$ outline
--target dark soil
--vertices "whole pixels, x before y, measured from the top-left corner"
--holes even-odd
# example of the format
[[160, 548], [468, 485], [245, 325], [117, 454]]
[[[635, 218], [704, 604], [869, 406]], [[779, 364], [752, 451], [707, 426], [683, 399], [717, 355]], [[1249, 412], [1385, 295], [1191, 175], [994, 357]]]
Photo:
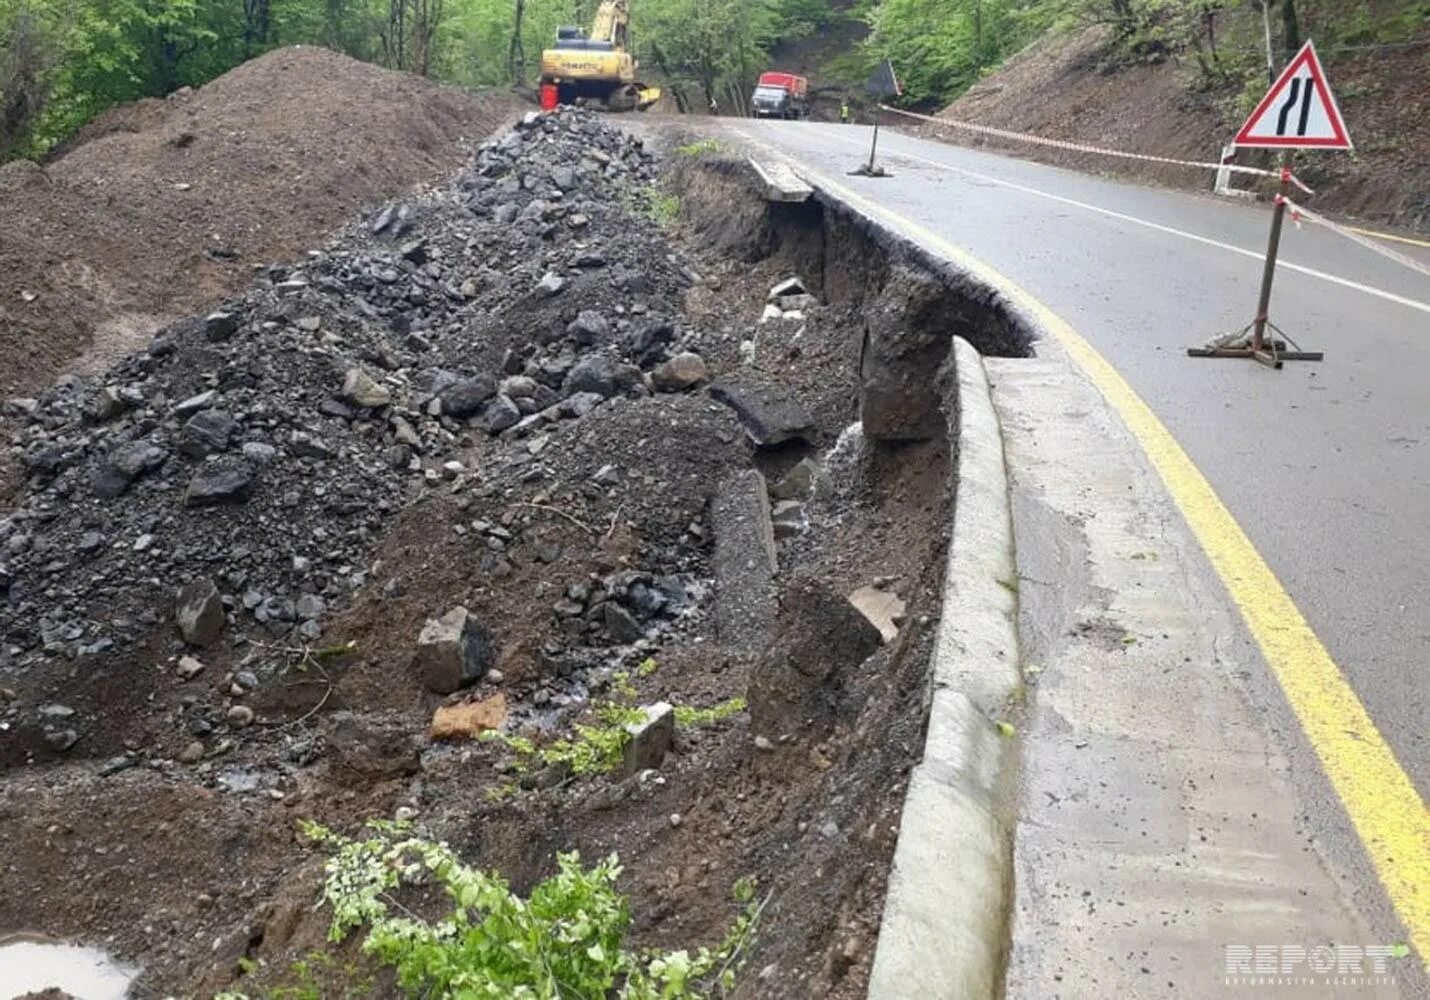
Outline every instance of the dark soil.
[[[422, 436], [401, 505], [341, 543], [352, 590], [330, 590], [321, 645], [349, 651], [325, 657], [296, 635], [265, 637], [239, 603], [196, 679], [175, 677], [178, 644], [163, 597], [148, 633], [123, 632], [120, 645], [71, 658], [62, 639], [20, 652], [1, 676], [4, 727], [54, 735], [45, 709], [63, 701], [81, 741], [63, 750], [40, 739], [8, 751], [0, 778], [0, 844], [9, 862], [0, 890], [3, 927], [95, 943], [142, 967], [137, 995], [199, 995], [292, 982], [292, 962], [324, 943], [328, 913], [314, 907], [318, 860], [295, 833], [301, 817], [353, 832], [365, 818], [402, 815], [523, 890], [552, 871], [555, 851], [620, 852], [640, 943], [686, 947], [717, 941], [736, 911], [728, 890], [747, 874], [771, 897], [738, 994], [743, 997], [863, 997], [907, 775], [923, 744], [927, 661], [937, 619], [948, 508], [948, 456], [944, 438], [892, 447], [863, 442], [855, 424], [864, 299], [890, 278], [873, 249], [812, 205], [791, 216], [754, 201], [737, 163], [687, 163], [678, 178], [685, 216], [665, 234], [607, 194], [580, 228], [524, 214], [497, 236], [460, 221], [467, 181], [414, 207], [413, 221], [455, 287], [468, 272], [490, 291], [455, 306], [434, 292], [414, 311], [440, 359], [500, 376], [514, 352], [529, 368], [596, 353], [561, 338], [579, 308], [597, 308], [613, 322], [606, 350], [650, 368], [631, 344], [654, 317], [670, 319], [677, 349], [698, 350], [714, 377], [772, 384], [816, 418], [810, 440], [756, 450], [731, 410], [704, 391], [652, 392], [647, 380], [577, 416], [493, 436], [405, 409]], [[682, 728], [661, 769], [631, 777], [514, 773], [510, 751], [489, 742], [433, 743], [426, 734], [434, 709], [445, 702], [505, 696], [509, 730], [544, 740], [566, 731], [601, 700], [710, 706], [746, 693], [751, 660], [712, 626], [722, 581], [714, 576], [710, 500], [728, 476], [756, 466], [774, 482], [804, 456], [821, 465], [798, 530], [778, 543], [779, 588], [810, 580], [838, 596], [877, 582], [907, 603], [897, 638], [829, 681], [820, 723], [757, 747], [745, 712], [711, 726]], [[243, 351], [251, 336], [293, 338], [299, 313], [313, 309], [339, 337], [328, 350], [382, 358], [388, 384], [407, 384], [409, 332], [394, 292], [383, 292], [381, 323], [352, 325], [353, 276], [381, 267], [395, 249], [361, 223], [304, 266], [335, 283], [302, 291], [304, 309], [285, 317], [272, 285], [287, 269], [263, 276], [239, 309], [250, 328], [214, 351]], [[499, 673], [448, 699], [426, 691], [411, 662], [422, 623], [461, 603], [491, 634]], [[615, 580], [682, 580], [690, 606], [641, 619], [643, 638], [624, 642], [595, 616], [562, 610], [578, 590], [626, 601]], [[328, 390], [286, 361], [227, 392], [249, 430], [271, 379], [284, 386], [269, 407], [315, 406]], [[323, 431], [341, 446], [329, 474], [387, 480], [364, 464], [391, 435], [385, 419], [358, 413]], [[39, 539], [70, 524], [87, 487], [39, 472], [25, 525]], [[797, 272], [815, 295], [803, 319], [757, 324], [770, 286]], [[297, 509], [253, 567], [285, 567], [320, 513]], [[547, 266], [573, 271], [596, 249], [604, 258], [553, 300], [527, 294]], [[281, 456], [264, 474], [260, 498], [312, 479], [314, 466]], [[82, 421], [66, 424], [65, 393], [94, 390], [87, 381], [43, 395], [56, 433], [95, 436]], [[156, 367], [140, 353], [93, 383], [129, 385]], [[506, 168], [495, 167], [471, 211], [490, 214]], [[211, 720], [199, 758], [181, 762], [197, 715]], [[142, 504], [173, 504], [177, 495], [162, 483], [142, 484]], [[611, 674], [651, 657], [658, 669], [631, 677], [632, 695]], [[66, 597], [94, 585], [59, 564], [34, 570], [66, 574]], [[830, 630], [804, 620], [789, 635], [811, 643]], [[253, 725], [224, 722], [232, 705], [252, 708]], [[648, 262], [643, 275], [613, 265], [635, 254]], [[529, 208], [543, 181], [514, 187]], [[524, 169], [536, 177], [556, 166], [533, 157]], [[257, 688], [237, 684], [240, 670], [259, 673]], [[330, 995], [342, 995], [344, 975], [330, 974]]]

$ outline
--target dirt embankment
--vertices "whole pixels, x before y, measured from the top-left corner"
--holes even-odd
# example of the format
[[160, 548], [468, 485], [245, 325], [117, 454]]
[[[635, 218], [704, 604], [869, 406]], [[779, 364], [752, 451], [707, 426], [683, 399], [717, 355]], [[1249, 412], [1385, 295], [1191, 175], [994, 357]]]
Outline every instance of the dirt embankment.
[[256, 266], [295, 256], [366, 205], [447, 175], [469, 148], [517, 111], [516, 99], [503, 95], [474, 95], [359, 62], [323, 49], [299, 47], [275, 51], [241, 66], [197, 90], [117, 108], [89, 125], [43, 166], [21, 161], [0, 168], [0, 371], [0, 397], [26, 394], [93, 349], [98, 365], [148, 338], [166, 319], [205, 306], [246, 285]]
[[[291, 984], [294, 960], [323, 945], [328, 913], [313, 908], [317, 860], [293, 832], [300, 817], [352, 831], [362, 818], [404, 816], [523, 890], [550, 872], [555, 851], [620, 852], [640, 944], [684, 946], [717, 940], [734, 912], [727, 889], [748, 874], [771, 896], [738, 996], [848, 998], [863, 996], [907, 773], [922, 743], [927, 662], [939, 608], [950, 468], [943, 428], [898, 442], [865, 440], [857, 425], [866, 337], [883, 329], [930, 383], [943, 359], [916, 353], [954, 329], [982, 342], [976, 306], [923, 266], [822, 205], [770, 206], [751, 194], [739, 161], [677, 159], [683, 223], [651, 179], [670, 172], [648, 148], [593, 115], [534, 116], [479, 151], [448, 184], [368, 215], [295, 264], [267, 266], [217, 314], [180, 320], [100, 373], [62, 379], [13, 411], [26, 480], [0, 531], [0, 836], [12, 868], [0, 887], [1, 927], [99, 943], [142, 968], [140, 996]], [[548, 748], [609, 709], [662, 702], [696, 713], [644, 767], [590, 775], [489, 742], [433, 738], [435, 712], [473, 713]], [[463, 644], [461, 677], [430, 671], [458, 654], [414, 656], [425, 622], [461, 607], [481, 640]], [[770, 303], [771, 286], [798, 273], [805, 285]], [[847, 597], [885, 609], [877, 630]]]
[[[1080, 34], [1045, 38], [1024, 50], [942, 112], [942, 116], [1047, 137], [1154, 155], [1215, 162], [1243, 119], [1234, 91], [1198, 85], [1194, 60], [1173, 58], [1151, 64], [1126, 65], [1111, 56], [1107, 34], [1096, 28]], [[1358, 153], [1300, 153], [1295, 171], [1317, 191], [1312, 205], [1320, 209], [1425, 231], [1430, 227], [1430, 94], [1430, 46], [1325, 54], [1328, 74]], [[1212, 188], [1212, 172], [1141, 163], [998, 140], [986, 140], [969, 131], [932, 129], [952, 142], [993, 147], [1044, 162], [1203, 190]], [[1271, 166], [1271, 153], [1243, 151], [1236, 162], [1254, 166]], [[1248, 44], [1239, 33], [1226, 44]], [[1236, 186], [1250, 186], [1240, 177]]]

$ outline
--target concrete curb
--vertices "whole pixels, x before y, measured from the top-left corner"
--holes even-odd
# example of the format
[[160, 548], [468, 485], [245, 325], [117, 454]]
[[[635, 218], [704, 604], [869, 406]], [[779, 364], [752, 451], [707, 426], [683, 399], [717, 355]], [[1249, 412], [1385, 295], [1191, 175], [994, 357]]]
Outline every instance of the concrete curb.
[[957, 405], [950, 408], [957, 453], [954, 525], [948, 551], [941, 619], [933, 652], [929, 720], [923, 757], [910, 776], [868, 991], [870, 1000], [988, 1000], [999, 993], [1006, 950], [1007, 909], [1011, 891], [1011, 827], [996, 805], [1008, 750], [994, 723], [1019, 688], [1016, 579], [1010, 502], [1002, 437], [981, 357], [967, 341], [954, 338]]

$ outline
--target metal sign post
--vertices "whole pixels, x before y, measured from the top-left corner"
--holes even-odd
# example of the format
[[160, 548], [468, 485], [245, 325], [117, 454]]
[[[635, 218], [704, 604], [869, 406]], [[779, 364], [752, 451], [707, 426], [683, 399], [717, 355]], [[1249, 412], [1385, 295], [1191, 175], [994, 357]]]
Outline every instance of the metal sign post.
[[[866, 88], [869, 94], [879, 100], [900, 96], [902, 91], [890, 59], [886, 59], [872, 74]], [[876, 163], [876, 156], [879, 128], [879, 122], [875, 120], [868, 162], [851, 171], [851, 175], [874, 177], [885, 177], [892, 176]]]
[[[1236, 135], [1232, 147], [1271, 148], [1285, 151], [1299, 149], [1352, 149], [1348, 132], [1312, 43], [1308, 40], [1268, 90]], [[1256, 313], [1252, 322], [1238, 331], [1215, 339], [1204, 347], [1187, 349], [1192, 357], [1250, 358], [1279, 370], [1284, 361], [1321, 361], [1324, 353], [1303, 351], [1269, 318], [1270, 301], [1292, 174], [1284, 159], [1280, 173], [1281, 189], [1276, 198]]]
[[[1193, 357], [1250, 358], [1279, 370], [1285, 361], [1322, 361], [1324, 353], [1287, 349], [1289, 337], [1269, 319], [1269, 309], [1279, 247], [1286, 211], [1286, 199], [1291, 176], [1289, 167], [1282, 167], [1281, 193], [1276, 198], [1256, 314], [1252, 322], [1230, 337], [1222, 338], [1223, 342], [1200, 348], [1189, 348], [1187, 354]], [[1266, 337], [1269, 328], [1275, 336], [1271, 338]]]

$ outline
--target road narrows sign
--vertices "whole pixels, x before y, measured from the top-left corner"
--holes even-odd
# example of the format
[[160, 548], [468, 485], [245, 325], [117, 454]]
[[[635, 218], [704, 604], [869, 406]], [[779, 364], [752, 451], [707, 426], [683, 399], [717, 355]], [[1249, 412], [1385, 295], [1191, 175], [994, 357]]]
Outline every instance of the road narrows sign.
[[1295, 148], [1349, 150], [1352, 146], [1346, 127], [1312, 43], [1308, 41], [1276, 80], [1232, 141], [1235, 146], [1259, 148]]

